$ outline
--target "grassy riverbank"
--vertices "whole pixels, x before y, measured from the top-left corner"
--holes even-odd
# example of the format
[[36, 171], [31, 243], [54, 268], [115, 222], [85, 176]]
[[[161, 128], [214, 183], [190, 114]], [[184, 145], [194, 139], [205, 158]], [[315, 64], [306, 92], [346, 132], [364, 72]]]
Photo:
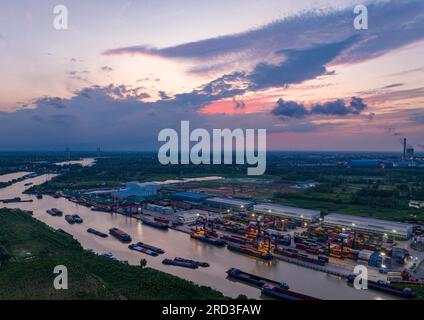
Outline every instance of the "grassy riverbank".
[[[224, 299], [222, 294], [210, 288], [196, 285], [190, 282], [154, 269], [123, 265], [83, 250], [79, 243], [69, 236], [54, 230], [42, 223], [23, 213], [17, 213], [10, 210], [0, 209], [0, 289], [0, 299]], [[53, 274], [53, 268], [58, 265], [64, 265], [68, 268], [69, 282], [69, 290], [56, 290], [53, 286], [54, 279], [57, 275]]]

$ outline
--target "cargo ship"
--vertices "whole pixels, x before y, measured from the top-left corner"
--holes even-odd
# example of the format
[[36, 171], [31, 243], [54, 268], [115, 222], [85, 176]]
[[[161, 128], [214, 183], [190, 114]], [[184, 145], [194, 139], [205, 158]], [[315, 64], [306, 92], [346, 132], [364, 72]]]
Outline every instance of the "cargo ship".
[[209, 263], [205, 262], [203, 262], [187, 259], [182, 258], [178, 257], [177, 257], [173, 260], [175, 261], [179, 261], [188, 263], [192, 263], [196, 264], [200, 267], [201, 267], [205, 268], [210, 266]]
[[132, 244], [128, 246], [129, 249], [135, 251], [146, 254], [152, 256], [158, 256], [158, 253], [137, 244]]
[[[368, 280], [367, 282], [368, 288], [377, 290], [390, 294], [398, 296], [405, 298], [411, 298], [415, 296], [415, 294], [412, 289], [408, 288], [401, 289], [385, 283], [384, 282], [380, 280], [376, 282], [377, 281]], [[356, 277], [355, 273], [350, 275], [348, 275], [346, 279], [349, 283], [353, 283]]]
[[159, 229], [166, 230], [169, 228], [169, 225], [163, 222], [153, 220], [146, 218], [142, 218], [141, 220], [143, 224]]
[[166, 252], [160, 248], [149, 245], [142, 242], [140, 242], [135, 245], [140, 246], [150, 250], [159, 254], [163, 254]]
[[49, 215], [53, 216], [57, 216], [59, 217], [63, 215], [63, 212], [60, 210], [56, 208], [51, 208], [53, 209], [50, 209], [46, 211]]
[[227, 271], [228, 277], [236, 279], [253, 285], [259, 288], [261, 288], [265, 285], [269, 285], [278, 286], [283, 285], [281, 286], [285, 287], [288, 291], [289, 287], [286, 283], [283, 283], [272, 280], [252, 274], [248, 273], [236, 268], [232, 268], [228, 270]]
[[232, 251], [240, 252], [241, 253], [258, 258], [265, 260], [272, 260], [273, 258], [272, 254], [271, 254], [267, 252], [262, 252], [252, 247], [247, 246], [238, 244], [231, 243], [233, 244], [228, 244], [227, 248]]
[[126, 233], [123, 231], [117, 228], [112, 228], [109, 230], [109, 234], [121, 241], [124, 242], [131, 242], [132, 240], [131, 236]]
[[165, 259], [161, 262], [166, 265], [170, 265], [182, 267], [193, 269], [197, 269], [198, 268], [198, 264], [190, 262], [180, 261], [168, 259]]
[[90, 229], [87, 229], [87, 232], [98, 236], [103, 238], [107, 238], [108, 236], [107, 234], [103, 233], [92, 228], [88, 228]]
[[283, 286], [265, 285], [264, 285], [261, 290], [262, 294], [272, 297], [276, 299], [283, 300], [297, 301], [302, 300], [320, 300], [320, 299], [310, 296], [295, 292], [287, 289]]
[[213, 245], [217, 246], [222, 247], [226, 245], [226, 241], [223, 240], [218, 238], [212, 237], [207, 235], [203, 235], [196, 232], [195, 232], [191, 234], [191, 238]]

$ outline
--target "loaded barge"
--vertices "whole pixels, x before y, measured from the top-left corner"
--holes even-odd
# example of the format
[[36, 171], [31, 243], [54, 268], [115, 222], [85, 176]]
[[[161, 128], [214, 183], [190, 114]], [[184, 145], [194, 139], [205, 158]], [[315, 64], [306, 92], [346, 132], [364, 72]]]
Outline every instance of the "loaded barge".
[[269, 285], [278, 286], [282, 285], [287, 289], [289, 289], [289, 286], [285, 283], [278, 282], [273, 280], [262, 277], [252, 274], [248, 273], [236, 268], [231, 268], [225, 273], [227, 273], [229, 278], [233, 278], [253, 285], [256, 287], [261, 288], [265, 285]]
[[87, 232], [103, 238], [107, 238], [108, 236], [107, 234], [103, 233], [92, 228], [88, 228], [90, 229], [87, 229]]
[[320, 299], [310, 296], [299, 293], [289, 290], [283, 285], [273, 286], [275, 285], [264, 285], [261, 290], [262, 294], [269, 296], [276, 299], [283, 300], [297, 301], [300, 300], [320, 300]]
[[141, 220], [143, 224], [159, 229], [166, 230], [169, 228], [169, 225], [161, 221], [158, 221], [145, 218], [142, 218]]
[[57, 216], [59, 217], [63, 216], [63, 212], [60, 210], [56, 208], [51, 208], [53, 209], [50, 209], [46, 211], [49, 215], [53, 216]]
[[137, 244], [132, 244], [128, 246], [129, 249], [135, 251], [149, 255], [154, 257], [158, 256], [158, 253]]
[[109, 230], [109, 234], [116, 238], [122, 242], [127, 242], [127, 243], [132, 241], [132, 237], [123, 231], [117, 228], [112, 228]]
[[[367, 282], [368, 288], [377, 290], [390, 294], [405, 298], [411, 298], [415, 296], [415, 294], [413, 290], [409, 288], [407, 288], [401, 289], [385, 283], [381, 281], [382, 280], [375, 282], [377, 281], [368, 280]], [[355, 281], [356, 275], [352, 274], [346, 277], [346, 278], [349, 283], [353, 283]]]
[[195, 232], [191, 234], [191, 238], [201, 241], [205, 243], [217, 246], [222, 247], [226, 245], [226, 241], [213, 237], [206, 235], [202, 235]]
[[273, 259], [273, 255], [267, 252], [264, 252], [260, 251], [253, 247], [238, 244], [232, 243], [233, 244], [228, 244], [227, 248], [232, 251], [240, 252], [241, 253], [258, 258], [265, 260], [271, 260]]
[[146, 244], [142, 242], [139, 242], [135, 245], [143, 247], [147, 249], [157, 253], [159, 254], [163, 254], [166, 252], [163, 249]]
[[176, 261], [178, 261], [183, 262], [196, 264], [200, 267], [204, 267], [205, 268], [210, 266], [209, 263], [205, 262], [202, 262], [189, 259], [179, 258], [181, 257], [177, 257], [173, 260]]
[[182, 261], [167, 259], [165, 259], [161, 262], [166, 265], [170, 265], [182, 267], [193, 269], [197, 269], [199, 266], [197, 263]]

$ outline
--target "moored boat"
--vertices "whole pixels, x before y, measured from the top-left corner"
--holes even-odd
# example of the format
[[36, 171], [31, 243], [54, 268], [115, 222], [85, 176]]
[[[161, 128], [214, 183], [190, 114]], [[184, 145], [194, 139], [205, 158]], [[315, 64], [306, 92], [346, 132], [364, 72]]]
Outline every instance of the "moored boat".
[[142, 242], [138, 242], [137, 245], [143, 247], [159, 254], [163, 254], [166, 252], [163, 249], [146, 244]]
[[184, 262], [197, 264], [198, 266], [203, 267], [205, 268], [210, 266], [209, 263], [206, 262], [202, 262], [194, 260], [182, 258], [181, 257], [177, 257], [173, 259], [176, 261], [179, 261]]
[[286, 283], [284, 283], [280, 282], [262, 277], [252, 274], [248, 273], [236, 268], [231, 268], [226, 272], [230, 278], [233, 278], [241, 281], [246, 282], [255, 286], [261, 288], [265, 285], [269, 285], [278, 286], [283, 285], [288, 291], [289, 287]]
[[205, 235], [200, 235], [195, 232], [191, 234], [191, 238], [207, 243], [213, 245], [217, 246], [222, 247], [226, 245], [226, 241], [225, 241], [221, 239]]
[[140, 246], [137, 244], [132, 244], [128, 246], [129, 249], [135, 251], [146, 254], [152, 256], [158, 256], [158, 253], [148, 249], [146, 247]]
[[271, 260], [273, 259], [273, 255], [267, 252], [262, 252], [250, 246], [246, 246], [238, 244], [232, 243], [233, 244], [228, 244], [227, 248], [232, 251], [240, 252], [241, 253], [258, 258], [265, 260]]
[[199, 266], [195, 263], [180, 261], [168, 259], [165, 259], [161, 262], [166, 265], [170, 265], [182, 267], [193, 269], [197, 269], [198, 267]]
[[169, 228], [169, 225], [159, 221], [151, 220], [147, 218], [142, 218], [141, 220], [143, 224], [159, 229], [166, 230]]
[[[383, 282], [381, 281], [376, 281], [368, 280], [367, 283], [368, 288], [377, 290], [390, 294], [398, 296], [405, 298], [411, 298], [415, 296], [415, 294], [413, 290], [409, 288], [399, 288]], [[349, 283], [353, 283], [355, 281], [356, 275], [352, 274], [346, 277], [346, 278]]]
[[131, 236], [126, 233], [123, 231], [117, 228], [112, 228], [109, 230], [109, 234], [111, 235], [122, 242], [131, 242], [132, 240]]
[[56, 208], [53, 208], [46, 211], [46, 212], [52, 216], [57, 216], [59, 217], [63, 215], [63, 212], [60, 210]]
[[275, 299], [284, 300], [296, 301], [301, 300], [320, 300], [320, 299], [310, 296], [289, 290], [284, 287], [285, 286], [264, 285], [261, 290], [262, 294], [275, 298]]
[[108, 235], [92, 228], [88, 228], [90, 229], [87, 229], [87, 232], [98, 236], [103, 238], [107, 238], [108, 236]]
[[70, 224], [75, 224], [76, 222], [73, 216], [71, 215], [65, 215], [65, 220]]

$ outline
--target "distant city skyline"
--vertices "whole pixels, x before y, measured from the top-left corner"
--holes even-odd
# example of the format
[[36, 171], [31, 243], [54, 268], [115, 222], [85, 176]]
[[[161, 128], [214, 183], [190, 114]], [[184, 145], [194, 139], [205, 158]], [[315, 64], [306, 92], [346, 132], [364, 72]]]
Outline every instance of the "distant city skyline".
[[[424, 150], [424, 4], [421, 0], [330, 1], [284, 0], [148, 1], [60, 1], [68, 10], [69, 30], [53, 29], [53, 9], [59, 2], [51, 0], [17, 2], [1, 2], [0, 7], [0, 67], [2, 71], [0, 91], [0, 150], [97, 150], [158, 150], [157, 134], [164, 128], [179, 128], [180, 121], [189, 120], [193, 128], [249, 128], [268, 129], [268, 151], [400, 151], [403, 136], [419, 152]], [[369, 13], [369, 30], [355, 30], [353, 7], [365, 3]]]

